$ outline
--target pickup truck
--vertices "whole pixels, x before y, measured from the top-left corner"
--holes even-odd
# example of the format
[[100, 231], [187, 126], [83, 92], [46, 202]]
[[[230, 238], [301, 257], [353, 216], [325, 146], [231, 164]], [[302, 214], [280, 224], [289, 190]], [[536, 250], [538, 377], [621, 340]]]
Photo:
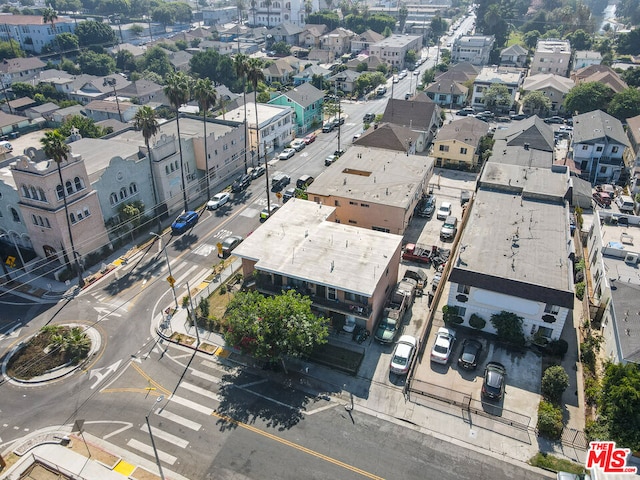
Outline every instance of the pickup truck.
[[410, 243], [405, 246], [404, 252], [402, 254], [402, 259], [405, 260], [412, 261], [420, 263], [431, 263], [431, 257], [433, 253], [434, 247], [429, 247], [417, 245], [417, 244]]
[[375, 334], [375, 339], [381, 343], [392, 343], [395, 339], [400, 329], [404, 315], [411, 306], [415, 297], [417, 281], [410, 278], [403, 278], [398, 284], [387, 306], [384, 311]]

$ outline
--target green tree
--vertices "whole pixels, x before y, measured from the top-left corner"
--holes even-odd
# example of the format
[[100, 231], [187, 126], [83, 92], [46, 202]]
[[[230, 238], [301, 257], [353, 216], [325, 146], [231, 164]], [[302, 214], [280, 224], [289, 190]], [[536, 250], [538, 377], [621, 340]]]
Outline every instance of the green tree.
[[365, 62], [360, 62], [356, 67], [356, 71], [359, 72], [366, 72], [368, 69], [368, 64]]
[[434, 38], [439, 38], [448, 30], [448, 25], [447, 21], [442, 18], [438, 15], [434, 16], [430, 23], [430, 29]]
[[173, 68], [169, 60], [169, 57], [166, 50], [156, 45], [147, 50], [144, 56], [143, 69], [157, 74], [163, 77], [173, 72]]
[[117, 52], [115, 60], [116, 64], [116, 68], [122, 71], [136, 71], [136, 63], [135, 59], [133, 55], [130, 51], [126, 50], [121, 50]]
[[95, 121], [82, 115], [73, 115], [65, 120], [58, 129], [58, 130], [65, 138], [70, 136], [73, 129], [77, 129], [83, 138], [99, 138], [105, 135], [105, 129], [95, 124]]
[[555, 405], [549, 402], [543, 401], [540, 402], [538, 409], [538, 414], [537, 427], [540, 434], [550, 439], [555, 440], [560, 438], [563, 430], [562, 413], [561, 409]]
[[391, 28], [387, 26], [384, 30], [383, 29], [382, 35], [386, 38], [392, 35], [393, 32], [392, 32]]
[[636, 55], [640, 54], [640, 27], [639, 27], [632, 30], [628, 33], [622, 33], [618, 36], [617, 45], [617, 53], [622, 54]]
[[82, 73], [82, 71], [78, 65], [71, 60], [66, 58], [61, 61], [59, 65], [59, 69], [73, 75], [78, 75]]
[[547, 368], [542, 376], [541, 387], [542, 394], [547, 400], [556, 404], [560, 402], [562, 395], [569, 385], [569, 377], [564, 368], [560, 365], [556, 365]]
[[340, 19], [337, 12], [328, 11], [324, 10], [326, 11], [314, 12], [308, 15], [308, 22], [306, 23], [321, 25], [326, 25], [329, 32], [340, 26]]
[[84, 285], [84, 281], [82, 278], [81, 269], [77, 253], [75, 249], [68, 208], [65, 185], [62, 175], [62, 162], [67, 160], [70, 153], [70, 147], [65, 141], [65, 137], [57, 130], [51, 130], [44, 133], [44, 137], [40, 141], [43, 147], [43, 151], [47, 157], [53, 160], [56, 164], [60, 183], [57, 191], [62, 194], [66, 222], [69, 238], [71, 248], [72, 260], [67, 260], [68, 265], [74, 263], [78, 279], [78, 284], [81, 289]]
[[207, 200], [211, 200], [210, 181], [210, 175], [208, 157], [206, 125], [207, 124], [206, 117], [207, 113], [212, 106], [214, 106], [217, 100], [217, 93], [210, 79], [206, 78], [197, 80], [193, 88], [193, 96], [197, 101], [203, 117], [204, 139], [205, 172], [207, 193]]
[[75, 34], [78, 38], [79, 44], [82, 47], [97, 46], [110, 46], [117, 43], [117, 38], [115, 33], [111, 27], [105, 23], [91, 20], [81, 22], [76, 26]]
[[416, 62], [417, 56], [415, 50], [408, 50], [405, 56], [405, 63], [409, 64], [413, 64]]
[[0, 41], [0, 61], [7, 59], [19, 57], [24, 57], [25, 53], [20, 49], [19, 43], [14, 40], [8, 41]]
[[324, 318], [315, 316], [311, 311], [311, 300], [291, 290], [280, 295], [264, 297], [258, 292], [250, 291], [237, 293], [228, 306], [225, 317], [226, 323], [224, 334], [225, 341], [245, 353], [264, 360], [284, 362], [285, 357], [299, 357], [309, 355], [314, 347], [325, 343], [328, 335], [327, 322]]
[[483, 101], [487, 109], [493, 110], [502, 107], [511, 107], [512, 99], [507, 87], [503, 84], [494, 83], [484, 92]]
[[546, 112], [550, 110], [552, 105], [550, 98], [545, 95], [544, 92], [538, 91], [531, 91], [524, 96], [523, 100], [523, 104], [524, 108], [533, 113], [537, 113], [538, 115], [543, 116]]
[[185, 178], [182, 145], [179, 124], [179, 108], [189, 101], [191, 93], [192, 79], [183, 72], [175, 72], [170, 74], [166, 78], [166, 83], [164, 89], [164, 93], [167, 98], [175, 110], [176, 117], [177, 137], [179, 152], [183, 199], [185, 212], [189, 210], [188, 206], [187, 191]]
[[633, 363], [621, 364], [608, 363], [605, 368], [605, 372], [602, 384], [602, 398], [599, 406], [601, 415], [611, 435], [610, 439], [625, 447], [635, 451], [640, 449], [640, 409], [640, 371], [638, 365]]
[[134, 35], [137, 36], [141, 36], [144, 32], [144, 28], [142, 25], [136, 24], [134, 24], [129, 27], [129, 31]]
[[405, 3], [400, 1], [400, 5], [398, 10], [399, 32], [402, 33], [404, 32], [404, 29], [409, 12], [407, 7]]
[[626, 119], [640, 115], [640, 90], [634, 87], [628, 88], [614, 95], [609, 104], [607, 112], [611, 115], [622, 121], [626, 121]]
[[607, 86], [601, 83], [595, 82], [586, 82], [577, 85], [570, 90], [566, 96], [564, 102], [564, 107], [567, 112], [571, 112], [584, 113], [596, 110], [607, 110], [607, 107], [613, 95], [612, 90]]
[[626, 82], [629, 87], [640, 87], [640, 67], [636, 67], [634, 68], [630, 68], [622, 72], [621, 75], [622, 79]]
[[79, 44], [78, 37], [71, 33], [65, 32], [60, 34], [55, 37], [55, 42], [58, 46], [61, 52], [74, 52], [78, 50]]
[[96, 53], [90, 50], [85, 50], [76, 58], [82, 72], [86, 74], [100, 76], [105, 76], [115, 72], [116, 67], [115, 60], [109, 55]]
[[283, 41], [281, 41], [273, 44], [272, 49], [279, 55], [286, 56], [290, 54], [290, 45]]
[[158, 210], [159, 204], [157, 191], [155, 183], [155, 177], [153, 169], [152, 151], [150, 147], [150, 139], [158, 134], [159, 128], [156, 112], [150, 107], [145, 105], [138, 110], [134, 118], [134, 123], [135, 129], [141, 131], [145, 143], [147, 155], [149, 162], [150, 173], [154, 202], [153, 215], [157, 222], [158, 232], [162, 231], [160, 219], [160, 213]]
[[[42, 19], [43, 23], [51, 23], [51, 31], [55, 33], [56, 31], [55, 21], [58, 19], [57, 12], [53, 8], [47, 7], [42, 12]], [[58, 53], [61, 54], [60, 47], [58, 44]], [[57, 34], [54, 38], [54, 40], [57, 39]]]
[[320, 74], [314, 74], [313, 73], [312, 78], [310, 83], [315, 87], [320, 90], [324, 90], [325, 84], [324, 76]]
[[577, 50], [587, 50], [591, 49], [593, 42], [592, 36], [588, 33], [582, 29], [578, 29], [564, 37], [569, 40], [571, 45], [571, 48]]
[[500, 313], [491, 315], [490, 321], [496, 331], [499, 338], [507, 342], [517, 345], [525, 345], [525, 339], [523, 331], [523, 318], [511, 312], [501, 311]]
[[532, 50], [536, 47], [538, 39], [539, 39], [541, 35], [540, 31], [536, 30], [531, 30], [524, 34], [523, 39], [523, 40], [525, 44], [528, 49]]
[[435, 70], [434, 68], [430, 68], [425, 70], [422, 76], [422, 81], [424, 85], [428, 85], [432, 83], [434, 81], [435, 77]]

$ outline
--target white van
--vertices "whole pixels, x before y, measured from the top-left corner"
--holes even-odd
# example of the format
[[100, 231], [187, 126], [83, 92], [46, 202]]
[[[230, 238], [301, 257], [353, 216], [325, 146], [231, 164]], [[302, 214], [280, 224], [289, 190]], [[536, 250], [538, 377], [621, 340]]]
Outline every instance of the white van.
[[634, 201], [632, 197], [625, 195], [620, 195], [615, 200], [621, 212], [630, 213], [634, 213]]

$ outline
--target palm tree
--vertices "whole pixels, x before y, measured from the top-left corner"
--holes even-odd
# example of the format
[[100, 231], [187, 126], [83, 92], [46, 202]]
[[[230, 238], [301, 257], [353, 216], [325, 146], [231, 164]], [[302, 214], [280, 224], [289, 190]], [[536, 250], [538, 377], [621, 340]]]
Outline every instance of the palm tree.
[[217, 93], [212, 82], [209, 78], [199, 78], [196, 82], [193, 89], [194, 98], [196, 99], [202, 112], [204, 129], [204, 151], [206, 176], [207, 196], [207, 200], [210, 200], [210, 175], [208, 163], [207, 135], [206, 132], [206, 114], [211, 107], [215, 105], [217, 98]]
[[256, 25], [256, 14], [257, 0], [250, 0], [251, 9], [253, 17], [253, 26], [255, 29]]
[[164, 93], [175, 110], [180, 162], [181, 177], [182, 183], [182, 189], [184, 205], [184, 212], [188, 211], [188, 207], [187, 192], [184, 171], [182, 146], [181, 143], [179, 123], [179, 107], [188, 102], [190, 98], [192, 79], [183, 72], [173, 72], [166, 76], [166, 84], [164, 88]]
[[313, 11], [313, 5], [312, 0], [305, 0], [304, 5], [304, 9], [306, 16], [306, 20], [308, 21], [309, 16]]
[[60, 45], [57, 40], [55, 22], [58, 18], [57, 13], [53, 8], [47, 6], [42, 12], [43, 23], [51, 23], [52, 32], [54, 35], [54, 39], [58, 46], [58, 52], [61, 56]]
[[239, 53], [234, 57], [234, 66], [236, 74], [238, 77], [242, 78], [243, 95], [244, 107], [245, 129], [244, 135], [245, 139], [244, 152], [244, 169], [246, 174], [248, 168], [247, 165], [248, 142], [247, 117], [246, 94], [246, 86], [249, 56]]
[[64, 136], [57, 130], [45, 132], [45, 136], [40, 141], [43, 146], [43, 150], [46, 156], [56, 162], [60, 184], [59, 193], [61, 192], [63, 201], [67, 227], [72, 253], [78, 278], [78, 284], [81, 289], [84, 285], [84, 281], [81, 274], [81, 270], [77, 254], [75, 248], [69, 216], [65, 185], [62, 176], [61, 163], [67, 159], [70, 152], [70, 147], [65, 142]]
[[158, 226], [158, 231], [161, 232], [161, 225], [158, 205], [159, 207], [158, 197], [155, 182], [155, 178], [149, 142], [150, 138], [155, 136], [159, 130], [159, 124], [157, 120], [156, 112], [150, 107], [145, 105], [138, 110], [134, 118], [134, 123], [136, 130], [140, 130], [144, 139], [149, 161], [150, 170], [153, 194], [154, 196], [154, 217], [156, 218]]
[[263, 3], [267, 9], [267, 28], [270, 28], [270, 8], [272, 4], [272, 0], [264, 0]]

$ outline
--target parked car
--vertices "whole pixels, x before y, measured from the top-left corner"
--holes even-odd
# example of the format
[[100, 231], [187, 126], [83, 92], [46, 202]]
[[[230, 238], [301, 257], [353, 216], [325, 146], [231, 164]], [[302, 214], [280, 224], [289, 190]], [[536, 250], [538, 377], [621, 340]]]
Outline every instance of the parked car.
[[458, 363], [459, 367], [469, 370], [474, 370], [477, 366], [480, 355], [483, 348], [482, 344], [478, 341], [474, 339], [467, 338], [463, 343], [462, 350], [458, 359]]
[[333, 121], [331, 120], [332, 121], [328, 121], [323, 124], [322, 131], [324, 133], [329, 133], [333, 130], [335, 126]]
[[447, 217], [451, 215], [451, 213], [452, 207], [450, 202], [442, 202], [438, 210], [436, 215], [438, 220], [446, 220]]
[[390, 372], [401, 375], [407, 374], [412, 360], [417, 348], [418, 341], [415, 337], [408, 335], [402, 335], [396, 344], [391, 356], [390, 367]]
[[254, 179], [258, 178], [263, 175], [266, 171], [266, 167], [263, 165], [259, 165], [252, 170], [251, 174], [251, 178]]
[[451, 215], [446, 218], [442, 227], [440, 231], [440, 240], [452, 240], [456, 236], [457, 232], [457, 217]]
[[485, 369], [484, 378], [481, 392], [482, 396], [491, 399], [500, 399], [503, 395], [505, 387], [505, 382], [506, 370], [504, 366], [497, 362], [489, 362]]
[[314, 179], [315, 178], [309, 175], [302, 175], [301, 177], [297, 179], [296, 183], [296, 187], [303, 190], [313, 183]]
[[417, 207], [417, 215], [421, 217], [427, 217], [427, 218], [432, 216], [435, 210], [436, 204], [436, 200], [434, 195], [428, 195], [422, 199], [419, 203]]
[[12, 152], [13, 148], [10, 142], [6, 141], [2, 141], [1, 143], [0, 141], [0, 146], [4, 147], [8, 152]]
[[563, 118], [559, 116], [554, 116], [543, 119], [545, 120], [543, 121], [548, 124], [564, 124], [565, 122], [564, 118]]
[[462, 189], [460, 198], [461, 198], [460, 202], [462, 206], [469, 202], [471, 198], [471, 192], [467, 190], [463, 190]]
[[335, 162], [338, 158], [336, 155], [330, 155], [326, 157], [324, 162], [326, 167], [327, 166], [328, 166]]
[[456, 334], [454, 330], [444, 327], [440, 327], [437, 332], [435, 341], [430, 355], [431, 361], [441, 364], [447, 364], [454, 346]]
[[363, 123], [372, 123], [375, 119], [375, 114], [373, 113], [368, 113], [363, 116]]
[[293, 157], [296, 152], [296, 150], [292, 148], [285, 148], [277, 157], [281, 160], [286, 160], [292, 157]]
[[295, 187], [289, 187], [284, 191], [282, 199], [284, 204], [285, 203], [290, 199], [295, 197], [296, 189]]
[[298, 152], [305, 148], [306, 144], [304, 140], [302, 139], [296, 139], [291, 142], [291, 148]]
[[236, 246], [240, 244], [243, 241], [243, 237], [235, 235], [233, 235], [225, 238], [222, 242], [221, 253], [217, 254], [221, 258], [227, 258]]
[[214, 195], [207, 203], [207, 209], [212, 210], [216, 210], [220, 207], [227, 203], [231, 195], [227, 192], [222, 192]]
[[194, 211], [187, 211], [176, 218], [176, 220], [172, 223], [171, 228], [173, 235], [179, 235], [184, 233], [188, 230], [195, 226], [198, 222], [199, 218], [198, 213]]
[[522, 120], [527, 118], [527, 115], [522, 113], [518, 113], [520, 114], [512, 114], [510, 115], [510, 119], [515, 121], [518, 120]]
[[232, 192], [236, 193], [245, 190], [250, 185], [251, 181], [251, 176], [246, 174], [243, 174], [234, 181], [231, 188]]
[[465, 107], [462, 109], [457, 111], [456, 114], [456, 115], [461, 116], [467, 116], [473, 114], [475, 114], [475, 110], [471, 107]]
[[271, 203], [270, 208], [266, 207], [261, 211], [260, 216], [260, 221], [264, 221], [271, 217], [279, 208], [279, 205]]
[[609, 193], [603, 192], [596, 192], [594, 193], [593, 194], [593, 198], [597, 205], [603, 208], [605, 208], [610, 207], [611, 203], [611, 197]]
[[317, 136], [315, 133], [309, 133], [309, 134], [305, 136], [303, 140], [307, 145], [312, 143], [316, 140]]

